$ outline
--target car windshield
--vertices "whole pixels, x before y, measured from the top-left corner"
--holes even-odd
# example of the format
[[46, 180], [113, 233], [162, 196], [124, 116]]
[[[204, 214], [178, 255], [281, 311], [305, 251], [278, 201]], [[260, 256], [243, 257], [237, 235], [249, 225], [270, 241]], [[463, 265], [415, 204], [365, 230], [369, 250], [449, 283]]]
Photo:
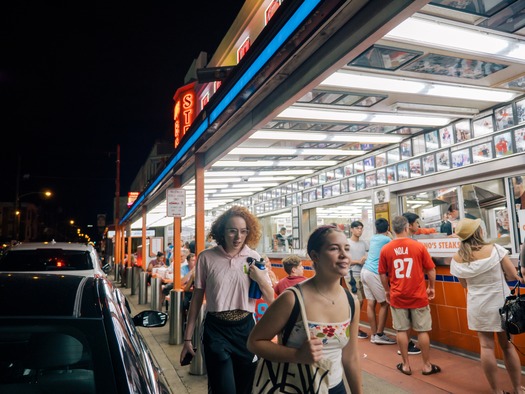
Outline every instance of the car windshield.
[[0, 271], [58, 271], [81, 270], [86, 270], [93, 269], [93, 265], [88, 251], [82, 251], [55, 249], [35, 249], [33, 250], [24, 250], [10, 251], [0, 257]]

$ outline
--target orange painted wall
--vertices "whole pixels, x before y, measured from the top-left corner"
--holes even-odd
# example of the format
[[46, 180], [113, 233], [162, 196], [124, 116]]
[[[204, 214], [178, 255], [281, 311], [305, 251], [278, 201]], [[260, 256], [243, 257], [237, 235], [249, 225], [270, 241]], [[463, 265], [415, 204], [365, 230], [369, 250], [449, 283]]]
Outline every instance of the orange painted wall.
[[[479, 355], [480, 349], [477, 333], [468, 329], [466, 309], [466, 291], [455, 277], [450, 274], [449, 266], [436, 266], [436, 278], [435, 299], [430, 302], [432, 318], [432, 329], [430, 336], [432, 343], [453, 350], [463, 351]], [[525, 366], [525, 355], [519, 352], [525, 353], [525, 335], [517, 335], [512, 338], [513, 343], [519, 348], [518, 353], [522, 366]], [[272, 269], [280, 279], [286, 275], [280, 259], [271, 259]], [[315, 273], [309, 260], [304, 260], [305, 272], [305, 277], [312, 277]], [[360, 321], [368, 322], [366, 311], [367, 305], [365, 299], [360, 315]], [[501, 360], [504, 358], [498, 345], [496, 351], [496, 357]], [[392, 329], [391, 313], [388, 314], [387, 327]]]

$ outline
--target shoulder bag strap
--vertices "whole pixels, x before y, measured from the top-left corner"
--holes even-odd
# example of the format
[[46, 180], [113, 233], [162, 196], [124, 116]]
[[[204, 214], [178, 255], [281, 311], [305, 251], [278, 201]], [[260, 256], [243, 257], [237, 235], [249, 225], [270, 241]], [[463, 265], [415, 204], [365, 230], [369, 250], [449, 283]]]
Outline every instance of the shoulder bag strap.
[[282, 336], [282, 345], [286, 345], [292, 330], [297, 320], [300, 310], [300, 306], [299, 306], [297, 294], [294, 292], [294, 305], [291, 312], [290, 316], [284, 328]]
[[349, 290], [345, 288], [346, 289], [344, 289], [347, 296], [351, 311], [351, 320], [353, 320], [355, 312], [355, 304], [353, 295], [351, 294]]
[[296, 296], [296, 301], [298, 301], [300, 308], [301, 316], [308, 338], [309, 336], [309, 327], [303, 298], [302, 294], [298, 286], [296, 285], [297, 286], [290, 287], [290, 290], [294, 292]]

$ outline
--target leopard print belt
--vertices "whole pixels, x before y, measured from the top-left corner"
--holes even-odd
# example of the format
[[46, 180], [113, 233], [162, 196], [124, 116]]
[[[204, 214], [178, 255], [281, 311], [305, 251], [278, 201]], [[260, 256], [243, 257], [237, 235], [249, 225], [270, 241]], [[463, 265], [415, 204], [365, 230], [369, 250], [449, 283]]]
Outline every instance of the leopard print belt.
[[238, 310], [232, 310], [217, 312], [209, 312], [211, 315], [221, 320], [230, 321], [239, 321], [245, 318], [252, 313], [246, 311], [237, 309]]

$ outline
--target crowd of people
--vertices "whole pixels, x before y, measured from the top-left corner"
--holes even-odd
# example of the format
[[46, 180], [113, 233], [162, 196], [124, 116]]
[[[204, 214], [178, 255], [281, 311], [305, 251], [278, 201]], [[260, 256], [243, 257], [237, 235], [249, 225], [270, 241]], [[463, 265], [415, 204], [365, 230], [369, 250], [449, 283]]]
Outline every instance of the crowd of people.
[[[315, 274], [308, 278], [304, 274], [303, 257], [291, 254], [280, 260], [286, 275], [279, 279], [273, 271], [270, 258], [255, 251], [261, 236], [261, 227], [256, 217], [244, 207], [233, 207], [218, 217], [211, 227], [208, 247], [196, 256], [191, 244], [183, 246], [181, 272], [186, 322], [180, 360], [196, 352], [196, 341], [201, 341], [208, 375], [209, 393], [250, 393], [258, 358], [274, 361], [310, 364], [330, 359], [331, 365], [328, 381], [330, 394], [346, 393], [345, 380], [352, 393], [363, 392], [360, 362], [358, 354], [358, 340], [367, 338], [375, 345], [396, 345], [402, 360], [395, 367], [406, 376], [414, 374], [409, 355], [421, 354], [422, 364], [420, 373], [427, 376], [442, 372], [441, 367], [431, 362], [430, 337], [432, 326], [430, 303], [435, 297], [436, 266], [425, 246], [413, 238], [419, 231], [420, 217], [410, 212], [393, 218], [391, 223], [382, 217], [375, 221], [375, 233], [368, 242], [361, 239], [365, 225], [359, 220], [351, 222], [348, 236], [336, 225], [326, 225], [317, 227], [308, 237], [307, 252]], [[481, 350], [481, 366], [492, 392], [501, 394], [496, 377], [495, 337], [502, 350], [507, 372], [515, 393], [521, 392], [521, 367], [518, 355], [501, 327], [499, 313], [500, 301], [510, 292], [506, 281], [522, 281], [509, 258], [505, 248], [485, 242], [481, 219], [458, 219], [453, 204], [446, 215], [455, 222], [450, 235], [460, 238], [461, 246], [451, 261], [451, 272], [467, 290], [467, 313], [469, 330], [477, 331]], [[305, 302], [309, 324], [306, 328], [299, 317], [285, 346], [279, 340], [296, 302], [294, 293], [286, 290], [293, 286], [299, 289]], [[250, 286], [257, 284], [268, 308], [257, 322], [254, 317], [257, 299], [250, 297]], [[206, 310], [202, 338], [194, 337], [194, 330], [199, 312], [204, 306]], [[147, 272], [164, 265], [165, 253], [172, 253], [169, 245], [165, 252], [161, 252], [148, 264]], [[365, 299], [370, 334], [360, 328], [359, 315]], [[173, 287], [172, 279], [173, 263], [167, 269], [164, 291], [166, 296]], [[386, 333], [389, 311], [395, 336]], [[263, 262], [263, 269], [259, 269], [253, 262]], [[349, 297], [356, 301], [349, 304]]]

